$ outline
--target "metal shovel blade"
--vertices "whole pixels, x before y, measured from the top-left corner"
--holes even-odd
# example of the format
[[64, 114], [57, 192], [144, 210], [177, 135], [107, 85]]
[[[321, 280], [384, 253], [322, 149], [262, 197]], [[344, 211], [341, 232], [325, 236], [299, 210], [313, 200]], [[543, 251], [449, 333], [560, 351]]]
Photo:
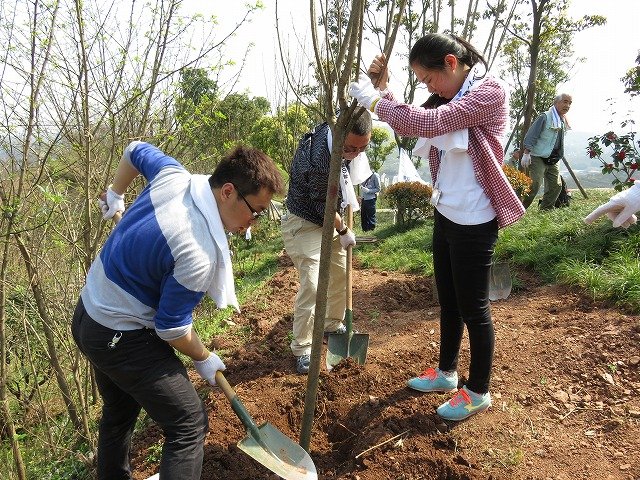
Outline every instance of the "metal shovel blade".
[[270, 470], [286, 480], [317, 480], [317, 474], [314, 463], [308, 453], [299, 445], [283, 434], [270, 424], [266, 423], [259, 427], [255, 423], [234, 390], [229, 384], [221, 371], [217, 371], [215, 375], [216, 382], [230, 402], [233, 410], [247, 430], [247, 436], [238, 442], [238, 447], [247, 454]]
[[317, 474], [315, 466], [310, 456], [301, 446], [294, 442], [269, 423], [265, 423], [259, 427], [260, 441], [256, 440], [250, 433], [237, 444], [240, 449], [264, 466], [285, 480], [317, 480]]
[[509, 265], [507, 262], [494, 262], [491, 266], [490, 273], [489, 296], [489, 300], [493, 301], [501, 299], [506, 299], [510, 294], [512, 287], [512, 283]]
[[366, 360], [367, 352], [369, 341], [369, 334], [358, 333], [354, 333], [351, 328], [352, 322], [352, 310], [346, 310], [345, 315], [345, 322], [348, 330], [343, 334], [330, 334], [327, 341], [326, 364], [327, 370], [330, 370], [341, 361], [346, 358], [353, 358], [358, 364], [363, 365]]

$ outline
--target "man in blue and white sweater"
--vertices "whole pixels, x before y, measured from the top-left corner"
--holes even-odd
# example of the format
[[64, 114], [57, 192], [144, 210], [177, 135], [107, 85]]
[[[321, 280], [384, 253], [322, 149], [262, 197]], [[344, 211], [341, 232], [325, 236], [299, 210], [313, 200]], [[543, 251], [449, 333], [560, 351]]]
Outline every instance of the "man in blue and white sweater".
[[91, 266], [73, 317], [72, 330], [75, 341], [94, 366], [97, 385], [104, 402], [99, 429], [97, 479], [131, 479], [129, 451], [132, 432], [141, 407], [162, 428], [165, 436], [160, 471], [162, 479], [200, 479], [205, 435], [208, 429], [207, 413], [189, 378], [176, 350], [191, 358], [199, 375], [214, 386], [216, 371], [226, 369], [221, 359], [206, 348], [192, 327], [194, 308], [207, 292], [221, 309], [229, 305], [239, 309], [235, 293], [229, 249], [225, 232], [242, 232], [266, 212], [274, 193], [283, 191], [282, 178], [272, 160], [259, 150], [240, 146], [223, 158], [212, 175], [191, 175], [178, 161], [148, 143], [132, 142], [125, 150], [113, 180], [101, 205], [105, 220], [124, 210], [124, 192], [138, 174], [143, 174], [148, 184], [125, 213]]

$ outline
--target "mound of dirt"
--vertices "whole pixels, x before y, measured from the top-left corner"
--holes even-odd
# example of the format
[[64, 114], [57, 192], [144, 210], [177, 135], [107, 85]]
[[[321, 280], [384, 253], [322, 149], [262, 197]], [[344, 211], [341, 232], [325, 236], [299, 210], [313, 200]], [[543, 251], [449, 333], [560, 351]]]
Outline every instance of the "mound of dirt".
[[[432, 278], [366, 269], [354, 270], [353, 312], [355, 328], [370, 335], [367, 362], [363, 367], [346, 360], [329, 372], [321, 372], [310, 452], [321, 479], [398, 480], [554, 479], [639, 480], [640, 472], [640, 318], [590, 301], [584, 294], [564, 287], [541, 285], [534, 276], [519, 271], [519, 276], [526, 288], [492, 304], [496, 333], [496, 350], [492, 382], [493, 406], [489, 411], [459, 423], [444, 422], [434, 413], [437, 406], [448, 399], [447, 395], [419, 393], [405, 388], [406, 380], [438, 362], [439, 309], [432, 290]], [[245, 305], [224, 337], [215, 339], [215, 347], [224, 351], [228, 378], [257, 424], [269, 422], [294, 441], [299, 436], [307, 377], [297, 374], [289, 347], [293, 302], [297, 287], [297, 274], [285, 255], [276, 274], [252, 303]], [[220, 390], [207, 387], [193, 372], [193, 378], [210, 411], [210, 430], [206, 442], [202, 480], [278, 479], [235, 446], [246, 432]], [[158, 469], [153, 449], [162, 436], [158, 428], [153, 425], [135, 438], [133, 456], [135, 479], [145, 479]], [[468, 343], [465, 336], [460, 357], [460, 385], [465, 381], [469, 358]]]

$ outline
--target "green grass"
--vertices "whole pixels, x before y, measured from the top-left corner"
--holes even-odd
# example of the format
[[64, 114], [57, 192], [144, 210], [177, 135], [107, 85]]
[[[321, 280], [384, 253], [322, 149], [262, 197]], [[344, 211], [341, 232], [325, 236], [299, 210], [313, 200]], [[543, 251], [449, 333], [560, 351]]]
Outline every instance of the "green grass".
[[[88, 448], [86, 444], [78, 445], [74, 443], [74, 435], [70, 423], [66, 420], [66, 416], [60, 416], [53, 420], [53, 425], [50, 432], [56, 441], [56, 452], [50, 444], [48, 447], [41, 442], [47, 437], [39, 432], [43, 427], [35, 427], [26, 434], [16, 434], [19, 438], [22, 457], [25, 465], [27, 479], [58, 480], [89, 480], [93, 477], [84, 463], [80, 460], [79, 455], [88, 455]], [[11, 479], [18, 478], [10, 446], [8, 440], [0, 443], [0, 479]], [[67, 452], [67, 455], [60, 456], [60, 452]]]
[[[640, 312], [640, 226], [635, 225], [626, 230], [613, 228], [608, 218], [600, 219], [593, 225], [585, 225], [582, 219], [597, 206], [607, 201], [614, 190], [588, 190], [589, 199], [584, 199], [579, 191], [575, 191], [569, 207], [542, 212], [532, 205], [521, 220], [512, 226], [502, 229], [496, 247], [496, 258], [510, 261], [511, 267], [522, 267], [535, 272], [546, 282], [567, 284], [584, 288], [594, 299], [607, 301], [634, 313]], [[379, 240], [376, 244], [361, 244], [356, 249], [356, 256], [364, 267], [432, 275], [433, 270], [431, 246], [432, 222], [425, 221], [410, 229], [383, 223], [374, 231]], [[516, 276], [514, 288], [520, 282]]]
[[382, 226], [375, 230], [375, 235], [379, 241], [375, 244], [363, 244], [356, 247], [356, 256], [363, 267], [423, 274], [430, 276], [433, 272], [433, 261], [431, 249], [431, 238], [432, 226], [431, 222], [424, 222], [408, 230], [401, 227], [392, 225]]
[[582, 219], [596, 207], [609, 199], [613, 191], [589, 190], [589, 199], [584, 199], [578, 192], [574, 192], [572, 206], [547, 212], [529, 211], [521, 221], [502, 231], [496, 250], [498, 256], [509, 259], [512, 264], [526, 267], [536, 271], [546, 282], [567, 284], [584, 288], [594, 299], [605, 300], [632, 312], [640, 312], [640, 227], [635, 225], [626, 230], [618, 228], [614, 229], [608, 219], [600, 219], [593, 225], [585, 225]]

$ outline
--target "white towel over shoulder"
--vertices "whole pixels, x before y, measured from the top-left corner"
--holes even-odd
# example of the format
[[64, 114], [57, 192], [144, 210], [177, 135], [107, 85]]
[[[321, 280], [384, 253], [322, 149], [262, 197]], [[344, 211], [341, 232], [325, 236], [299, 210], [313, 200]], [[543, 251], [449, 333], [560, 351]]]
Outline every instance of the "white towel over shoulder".
[[[466, 151], [468, 147], [468, 129], [463, 129], [431, 138], [418, 138], [412, 153], [424, 158], [428, 158], [431, 146], [435, 146], [438, 150], [446, 152], [451, 151]], [[486, 70], [483, 64], [478, 61], [470, 70], [462, 86], [451, 102], [457, 101], [467, 93], [481, 84], [486, 77]]]

